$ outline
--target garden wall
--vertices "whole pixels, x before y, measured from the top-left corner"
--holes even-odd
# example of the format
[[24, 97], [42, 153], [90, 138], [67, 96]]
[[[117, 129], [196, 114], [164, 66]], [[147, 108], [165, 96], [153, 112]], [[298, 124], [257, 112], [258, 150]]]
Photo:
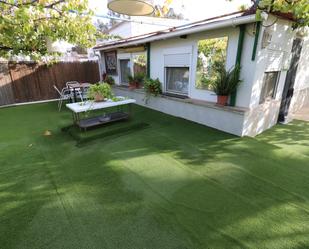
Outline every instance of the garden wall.
[[87, 61], [85, 62], [61, 62], [51, 65], [32, 63], [27, 62], [15, 63], [0, 62], [0, 105], [4, 105], [18, 103], [54, 99], [59, 97], [56, 91], [54, 90], [53, 85], [55, 85], [61, 90], [67, 81], [73, 81], [94, 83], [100, 80], [98, 64], [97, 61]]

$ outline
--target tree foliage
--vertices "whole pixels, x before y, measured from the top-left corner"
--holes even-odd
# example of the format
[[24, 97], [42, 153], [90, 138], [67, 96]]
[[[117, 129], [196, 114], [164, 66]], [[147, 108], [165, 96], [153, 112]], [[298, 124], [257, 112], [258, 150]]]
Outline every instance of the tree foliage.
[[293, 16], [296, 20], [297, 21], [295, 26], [308, 26], [309, 24], [309, 4], [308, 0], [266, 0], [256, 1], [252, 1], [256, 3], [258, 2], [257, 9], [257, 15], [259, 16], [260, 12], [263, 11], [270, 12], [268, 13], [275, 12], [279, 12], [283, 13], [292, 14]]
[[169, 6], [175, 1], [171, 0], [165, 0], [163, 4], [156, 4], [155, 6], [155, 10], [153, 14], [153, 16], [157, 17], [173, 19], [184, 19], [184, 17], [182, 13], [176, 13], [174, 9]]
[[37, 60], [44, 56], [49, 54], [47, 48], [47, 43], [58, 40], [62, 40], [83, 47], [88, 47], [93, 46], [96, 38], [96, 29], [93, 25], [91, 19], [92, 13], [88, 8], [88, 4], [87, 0], [0, 0], [0, 9], [1, 13], [0, 20], [0, 56], [5, 57], [9, 57], [13, 55], [29, 55], [32, 59]]
[[211, 90], [213, 82], [217, 79], [217, 68], [220, 67], [225, 66], [226, 55], [228, 39], [227, 37], [220, 37], [216, 38], [213, 38], [201, 40], [198, 43], [198, 58], [197, 62], [196, 81], [196, 88], [202, 88]]

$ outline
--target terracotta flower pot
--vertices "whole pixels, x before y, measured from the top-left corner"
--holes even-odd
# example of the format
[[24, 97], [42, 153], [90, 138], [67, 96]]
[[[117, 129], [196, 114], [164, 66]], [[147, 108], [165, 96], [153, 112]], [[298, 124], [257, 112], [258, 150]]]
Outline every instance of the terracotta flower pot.
[[103, 96], [100, 94], [95, 94], [94, 99], [95, 102], [100, 102], [104, 101], [104, 96]]
[[229, 96], [221, 95], [217, 95], [217, 104], [219, 105], [223, 105], [223, 106], [227, 105], [228, 97]]
[[131, 90], [139, 88], [139, 83], [137, 82], [130, 82], [129, 85], [129, 89], [131, 89]]
[[155, 93], [155, 87], [154, 86], [150, 86], [149, 89], [151, 93]]

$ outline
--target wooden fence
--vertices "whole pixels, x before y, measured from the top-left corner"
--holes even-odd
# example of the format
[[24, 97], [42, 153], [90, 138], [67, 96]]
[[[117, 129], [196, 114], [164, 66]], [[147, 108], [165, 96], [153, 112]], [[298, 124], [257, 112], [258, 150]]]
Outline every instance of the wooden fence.
[[94, 83], [100, 81], [98, 63], [94, 61], [88, 61], [86, 62], [61, 62], [49, 66], [45, 64], [27, 63], [0, 63], [0, 105], [5, 105], [9, 104], [45, 100], [57, 98], [59, 97], [56, 91], [54, 90], [53, 85], [57, 85], [58, 89], [62, 89], [67, 81], [73, 81]]

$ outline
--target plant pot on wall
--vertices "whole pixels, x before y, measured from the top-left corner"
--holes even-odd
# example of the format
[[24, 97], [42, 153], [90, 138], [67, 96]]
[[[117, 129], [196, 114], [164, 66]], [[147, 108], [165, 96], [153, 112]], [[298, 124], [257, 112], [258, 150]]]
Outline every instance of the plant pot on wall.
[[140, 87], [143, 83], [145, 79], [145, 74], [141, 72], [140, 73], [136, 73], [134, 76], [130, 75], [128, 76], [129, 82], [129, 89], [133, 90], [134, 89], [140, 88]]
[[139, 83], [137, 82], [129, 82], [129, 87], [131, 90], [139, 88]]
[[95, 94], [94, 97], [94, 101], [97, 102], [103, 102], [104, 100], [104, 96], [100, 94]]
[[217, 104], [219, 105], [223, 105], [223, 106], [227, 105], [228, 100], [228, 96], [226, 95], [217, 95]]
[[217, 74], [217, 75], [215, 79], [212, 84], [213, 90], [216, 93], [217, 97], [217, 104], [220, 105], [227, 105], [228, 97], [228, 96], [237, 91], [237, 88], [241, 81], [239, 78], [240, 72], [240, 66], [236, 65], [232, 68], [228, 70], [227, 71], [224, 64], [219, 64], [216, 66]]
[[111, 86], [107, 83], [98, 82], [97, 84], [94, 84], [89, 87], [87, 94], [89, 99], [94, 101], [95, 102], [101, 102], [105, 100], [105, 98], [108, 99], [112, 97], [113, 96], [111, 88]]

